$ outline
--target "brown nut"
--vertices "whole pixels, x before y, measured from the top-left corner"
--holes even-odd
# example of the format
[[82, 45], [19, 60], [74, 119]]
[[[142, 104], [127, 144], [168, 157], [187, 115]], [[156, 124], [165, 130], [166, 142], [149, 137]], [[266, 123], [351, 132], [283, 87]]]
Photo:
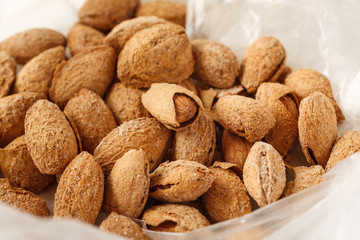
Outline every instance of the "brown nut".
[[101, 224], [100, 226], [100, 230], [101, 230], [109, 232], [125, 237], [129, 239], [138, 240], [148, 240], [148, 239], [138, 224], [137, 224], [129, 218], [122, 215], [117, 214], [116, 212], [112, 212]]
[[48, 207], [45, 201], [34, 193], [24, 190], [20, 188], [13, 187], [12, 188], [7, 178], [0, 178], [0, 201], [18, 209], [21, 211], [29, 213], [37, 216], [44, 217], [48, 217], [50, 214]]
[[210, 188], [202, 197], [202, 201], [207, 212], [211, 218], [215, 223], [235, 218], [240, 217], [251, 212], [251, 206], [250, 199], [248, 195], [245, 187], [239, 176], [230, 169], [237, 165], [228, 163], [220, 162], [215, 162], [214, 166], [209, 168], [211, 172], [214, 176], [214, 180]]
[[187, 9], [186, 4], [181, 3], [168, 0], [157, 0], [149, 2], [140, 5], [138, 8], [136, 12], [136, 17], [145, 16], [156, 16], [160, 18], [166, 19], [166, 20], [182, 26], [183, 27], [185, 27], [186, 21], [186, 15]]
[[128, 41], [119, 55], [117, 69], [117, 75], [120, 81], [126, 86], [130, 86], [139, 88], [144, 87], [149, 87], [153, 83], [158, 82], [179, 83], [190, 76], [193, 71], [194, 62], [191, 49], [191, 44], [183, 28], [177, 25], [168, 23], [170, 24], [159, 24], [138, 32]]
[[103, 40], [104, 44], [111, 46], [115, 49], [117, 56], [124, 47], [127, 41], [135, 34], [140, 31], [144, 29], [149, 28], [155, 25], [160, 24], [169, 23], [165, 20], [154, 16], [145, 16], [143, 17], [138, 17], [131, 19], [123, 21], [113, 28], [109, 34]]
[[68, 47], [71, 54], [73, 56], [77, 54], [83, 50], [87, 48], [90, 48], [98, 45], [102, 45], [105, 35], [101, 32], [89, 26], [79, 23], [75, 23], [70, 29], [68, 33], [67, 42]]
[[30, 92], [25, 92], [7, 96], [0, 99], [0, 147], [4, 147], [8, 144], [14, 139], [24, 133], [24, 123], [25, 115], [27, 111], [36, 101], [45, 97], [44, 95], [36, 93]]
[[25, 92], [35, 92], [42, 93], [46, 96], [50, 87], [53, 74], [56, 68], [61, 62], [65, 60], [64, 50], [64, 46], [59, 46], [44, 51], [32, 59], [27, 63], [23, 67], [18, 74], [18, 75], [14, 84], [14, 93]]
[[325, 167], [330, 155], [331, 150], [337, 138], [337, 123], [335, 111], [330, 99], [320, 92], [314, 92], [300, 102], [299, 115], [298, 127], [299, 131], [299, 139], [301, 144], [302, 150], [305, 155], [307, 162], [311, 165], [319, 164], [323, 167]]
[[203, 108], [201, 101], [193, 92], [187, 89], [175, 84], [161, 83], [154, 83], [148, 91], [142, 95], [142, 102], [144, 106], [151, 114], [168, 128], [177, 131], [185, 128], [190, 126], [199, 116]]
[[310, 69], [299, 69], [294, 71], [285, 79], [284, 83], [292, 89], [295, 93], [300, 101], [311, 94], [315, 92], [321, 92], [330, 99], [335, 109], [338, 121], [344, 120], [345, 118], [340, 108], [334, 99], [331, 87], [330, 81], [322, 74], [314, 70]]
[[81, 140], [82, 149], [92, 154], [95, 149], [104, 137], [115, 128], [117, 127], [114, 117], [108, 106], [105, 103], [97, 94], [91, 91], [86, 89], [82, 89], [72, 98], [68, 102], [64, 110], [64, 112], [68, 118], [71, 118], [77, 129]]
[[139, 0], [119, 0], [115, 1], [111, 0], [87, 0], [79, 11], [78, 14], [81, 22], [92, 27], [97, 29], [101, 31], [108, 31], [112, 29], [116, 25], [121, 22], [125, 20], [133, 17], [135, 10], [139, 4]]
[[116, 162], [107, 179], [105, 184], [104, 207], [105, 212], [110, 213], [114, 211], [127, 217], [136, 218], [140, 216], [143, 210], [148, 197], [150, 183], [149, 170], [149, 164], [145, 152], [142, 150], [131, 150], [126, 153]]
[[63, 109], [68, 101], [81, 89], [84, 88], [88, 89], [96, 93], [102, 97], [113, 79], [116, 58], [114, 50], [112, 48], [105, 46], [97, 46], [92, 48], [86, 49], [72, 58], [67, 62], [60, 64], [55, 71], [51, 87], [49, 90], [49, 96], [51, 100], [58, 104], [61, 109]]
[[256, 142], [251, 149], [244, 165], [243, 176], [244, 184], [250, 195], [258, 204], [261, 208], [276, 201], [282, 195], [286, 182], [285, 165], [281, 156], [276, 150], [276, 149], [269, 144], [262, 142]]
[[159, 166], [150, 176], [151, 181], [150, 184], [150, 197], [160, 201], [174, 203], [187, 202], [195, 200], [209, 189], [213, 181], [213, 177], [208, 168], [201, 164], [193, 161], [176, 160], [171, 162], [168, 161], [161, 164]]
[[132, 120], [143, 117], [149, 117], [150, 114], [145, 108], [141, 102], [141, 96], [145, 91], [141, 89], [126, 87], [121, 83], [114, 83], [108, 92], [106, 96], [106, 103], [114, 115], [118, 126], [124, 122]]
[[241, 96], [233, 95], [227, 95], [220, 98], [216, 104], [216, 112], [219, 118], [221, 124], [225, 128], [230, 130], [240, 136], [244, 137], [247, 141], [252, 142], [258, 141], [266, 135], [275, 125], [276, 121], [272, 113], [261, 103], [251, 98]]
[[253, 144], [248, 142], [247, 140], [233, 133], [226, 129], [225, 129], [222, 135], [221, 146], [223, 156], [225, 161], [229, 163], [235, 164], [242, 170], [247, 157], [250, 150]]
[[92, 155], [86, 152], [82, 152], [71, 161], [61, 176], [59, 183], [56, 190], [54, 204], [54, 217], [59, 218], [73, 218], [92, 224], [94, 224], [102, 204], [104, 189], [104, 177], [101, 168]]
[[4, 51], [0, 51], [0, 98], [4, 97], [8, 94], [13, 83], [15, 79], [17, 67], [15, 60], [8, 53]]
[[215, 149], [216, 145], [216, 132], [215, 125], [213, 121], [210, 117], [203, 113], [202, 113], [198, 119], [190, 127], [176, 132], [174, 138], [172, 149], [173, 159], [183, 159], [189, 161], [193, 161], [198, 162], [209, 167], [212, 163]]
[[3, 173], [4, 177], [8, 179], [11, 186], [15, 187], [19, 187], [24, 189], [35, 193], [39, 193], [51, 183], [53, 182], [54, 176], [42, 174], [37, 168], [34, 163], [28, 151], [25, 143], [25, 139], [24, 134], [13, 141], [3, 149], [0, 149], [0, 162], [1, 172]]
[[30, 154], [36, 166], [40, 171], [41, 173], [50, 174], [54, 174], [61, 173], [72, 159], [77, 155], [78, 148], [74, 131], [64, 115], [60, 110], [57, 105], [47, 100], [39, 100], [27, 111], [25, 119], [25, 141]]
[[345, 132], [343, 136], [338, 139], [335, 143], [331, 151], [329, 159], [326, 165], [326, 166], [325, 170], [328, 171], [333, 167], [339, 162], [345, 158], [359, 151], [360, 151], [360, 132], [358, 131], [350, 130], [346, 132]]
[[265, 141], [272, 145], [272, 146], [284, 156], [288, 153], [289, 150], [293, 147], [298, 135], [298, 102], [296, 97], [292, 90], [288, 87], [282, 84], [278, 83], [262, 83], [259, 87], [256, 94], [256, 100], [262, 102], [267, 109], [273, 114], [276, 120], [276, 124], [269, 132], [265, 137]]
[[0, 43], [0, 50], [3, 50], [7, 52], [13, 57], [15, 58], [16, 62], [20, 64], [24, 64], [37, 55], [46, 50], [58, 46], [65, 46], [66, 39], [62, 34], [53, 30], [49, 29], [41, 28], [43, 29], [32, 29], [22, 32], [16, 34], [8, 38]]
[[285, 189], [284, 192], [283, 197], [286, 197], [292, 194], [294, 194], [298, 192], [318, 184], [322, 182], [322, 176], [325, 172], [323, 168], [318, 165], [307, 167], [303, 166], [295, 167], [293, 168], [295, 176], [293, 181], [291, 181], [287, 184]]
[[195, 208], [188, 206], [184, 205], [170, 204], [165, 204], [163, 205], [155, 206], [145, 211], [142, 218], [145, 222], [150, 230], [156, 231], [171, 232], [186, 232], [205, 227], [210, 225], [209, 221]]
[[237, 58], [233, 52], [229, 48], [222, 44], [217, 42], [211, 41], [204, 39], [197, 39], [191, 41], [192, 45], [192, 49], [193, 55], [195, 61], [194, 70], [192, 76], [196, 79], [217, 88], [227, 88], [231, 87], [234, 83], [236, 78], [239, 74], [239, 63]]
[[280, 41], [274, 37], [270, 36], [264, 36], [259, 38], [250, 45], [245, 54], [245, 57], [242, 63], [242, 76], [240, 80], [241, 83], [246, 89], [249, 93], [255, 93], [260, 84], [264, 82], [272, 82], [276, 81], [281, 74], [283, 70], [285, 65], [286, 53], [284, 48]]
[[120, 158], [127, 152], [132, 149], [143, 149], [149, 160], [149, 167], [150, 171], [156, 168], [161, 162], [169, 143], [171, 136], [171, 131], [166, 128], [154, 118], [140, 118], [138, 119], [125, 122], [108, 134], [100, 143], [94, 151], [94, 156], [101, 166], [105, 175], [108, 175], [116, 162]]

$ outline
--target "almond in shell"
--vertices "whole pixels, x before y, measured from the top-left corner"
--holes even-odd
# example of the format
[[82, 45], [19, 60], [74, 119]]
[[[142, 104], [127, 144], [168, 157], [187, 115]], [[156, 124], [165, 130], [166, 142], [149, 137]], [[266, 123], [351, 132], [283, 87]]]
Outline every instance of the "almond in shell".
[[234, 218], [240, 217], [251, 212], [251, 206], [250, 199], [248, 195], [245, 187], [239, 176], [231, 169], [237, 166], [235, 164], [220, 162], [215, 162], [213, 166], [209, 168], [214, 177], [214, 180], [209, 190], [201, 197], [206, 211], [214, 222], [219, 222], [228, 220]]
[[1, 172], [3, 173], [4, 177], [8, 179], [10, 184], [14, 187], [18, 187], [35, 193], [39, 193], [51, 183], [54, 181], [54, 177], [50, 175], [43, 174], [38, 170], [33, 161], [28, 151], [25, 143], [25, 139], [24, 134], [13, 141], [3, 149], [0, 149], [0, 162]]
[[150, 197], [160, 201], [174, 203], [187, 202], [195, 200], [203, 194], [210, 188], [213, 181], [213, 177], [208, 168], [202, 164], [192, 161], [177, 160], [170, 162], [168, 161], [161, 164], [150, 176], [151, 181], [150, 184]]
[[281, 156], [276, 150], [276, 149], [269, 144], [262, 142], [256, 142], [251, 149], [244, 165], [243, 176], [244, 183], [247, 190], [251, 197], [257, 202], [260, 207], [263, 207], [276, 201], [282, 195], [286, 182], [285, 165]]
[[92, 153], [104, 137], [115, 128], [117, 127], [114, 117], [108, 106], [105, 103], [97, 94], [87, 89], [82, 89], [72, 98], [68, 102], [64, 110], [64, 112], [68, 118], [70, 118], [76, 126], [80, 136], [82, 149], [87, 152]]
[[138, 224], [137, 224], [129, 218], [122, 215], [117, 214], [116, 212], [112, 212], [101, 224], [100, 226], [100, 230], [101, 230], [109, 232], [125, 237], [129, 239], [138, 240], [148, 240], [148, 239]]
[[86, 152], [82, 152], [72, 160], [70, 164], [66, 168], [61, 177], [55, 193], [54, 208], [54, 217], [59, 218], [73, 218], [92, 224], [94, 224], [102, 204], [104, 189], [104, 176], [101, 168], [92, 155]]
[[149, 229], [154, 231], [171, 232], [185, 232], [195, 230], [200, 228], [205, 227], [210, 225], [209, 221], [195, 208], [188, 206], [184, 205], [172, 204], [165, 204], [163, 205], [155, 206], [145, 211], [142, 218], [146, 224]]
[[338, 139], [335, 143], [331, 151], [330, 156], [325, 169], [327, 171], [331, 169], [333, 167], [339, 162], [345, 158], [355, 153], [360, 151], [360, 131], [350, 130], [346, 132], [345, 132], [343, 136]]
[[148, 160], [143, 150], [131, 150], [126, 153], [116, 162], [107, 179], [105, 184], [104, 205], [104, 210], [109, 213], [114, 211], [127, 217], [136, 218], [140, 216], [144, 208], [148, 196], [150, 183], [149, 172], [149, 165]]
[[73, 56], [77, 54], [83, 50], [87, 48], [90, 48], [98, 45], [102, 45], [103, 40], [105, 36], [103, 33], [89, 26], [79, 23], [75, 23], [71, 28], [68, 33], [67, 42], [68, 47], [70, 52]]
[[63, 45], [57, 47], [46, 50], [30, 60], [20, 71], [16, 79], [14, 86], [14, 93], [25, 92], [36, 92], [46, 94], [47, 96], [48, 90], [50, 87], [53, 74], [56, 68], [61, 62], [65, 60], [64, 49]]
[[241, 83], [246, 89], [249, 93], [255, 93], [260, 84], [264, 82], [272, 82], [276, 81], [281, 74], [285, 66], [286, 53], [284, 48], [280, 41], [274, 37], [270, 36], [264, 36], [259, 38], [250, 45], [245, 54], [245, 57], [242, 63], [242, 76], [240, 80]]
[[290, 88], [285, 85], [278, 83], [264, 83], [259, 86], [256, 95], [256, 100], [262, 102], [265, 106], [274, 116], [276, 120], [276, 124], [269, 132], [265, 137], [265, 140], [277, 149], [281, 154], [285, 156], [292, 147], [293, 147], [298, 135], [298, 102], [296, 97], [294, 93]]
[[0, 147], [4, 147], [8, 144], [14, 139], [24, 133], [24, 125], [25, 115], [27, 111], [36, 101], [45, 97], [44, 95], [38, 93], [28, 92], [13, 94], [0, 99]]
[[136, 17], [145, 16], [156, 16], [158, 17], [182, 26], [183, 27], [185, 27], [186, 19], [186, 15], [187, 9], [186, 4], [185, 4], [178, 2], [167, 0], [155, 0], [157, 1], [153, 1], [142, 4], [139, 6], [136, 12]]
[[180, 25], [170, 24], [159, 24], [138, 32], [128, 41], [120, 53], [118, 58], [117, 71], [118, 79], [125, 85], [139, 88], [144, 87], [149, 87], [153, 83], [165, 82], [170, 83], [179, 83], [189, 77], [193, 71], [194, 60], [192, 55], [191, 44], [184, 30]]
[[63, 109], [68, 101], [80, 90], [84, 88], [88, 89], [96, 93], [102, 97], [113, 79], [116, 58], [114, 50], [112, 48], [105, 46], [97, 46], [92, 48], [86, 49], [72, 58], [68, 62], [64, 62], [59, 65], [55, 71], [51, 87], [49, 90], [49, 96], [51, 100], [58, 104], [61, 109]]
[[18, 209], [21, 211], [34, 215], [42, 217], [48, 217], [50, 214], [48, 207], [45, 201], [41, 198], [35, 194], [29, 191], [24, 190], [20, 188], [15, 187], [11, 187], [10, 183], [9, 183], [8, 179], [4, 178], [0, 178], [0, 201]]
[[189, 127], [185, 129], [177, 131], [175, 134], [173, 143], [172, 147], [173, 151], [173, 159], [181, 159], [198, 162], [204, 165], [208, 166], [212, 164], [215, 149], [216, 145], [216, 132], [215, 125], [213, 121], [210, 117], [203, 113], [202, 113], [198, 119]]
[[77, 154], [78, 148], [74, 131], [64, 115], [60, 110], [57, 105], [47, 100], [39, 100], [27, 111], [25, 119], [25, 141], [30, 154], [36, 166], [40, 171], [41, 173], [48, 174], [55, 174], [62, 173], [65, 168], [69, 163]]
[[240, 136], [246, 138], [247, 141], [252, 142], [258, 141], [262, 138], [274, 127], [276, 122], [275, 118], [271, 112], [261, 103], [251, 98], [235, 95], [226, 95], [221, 97], [216, 104], [216, 113], [219, 118], [220, 123], [224, 126], [224, 128], [228, 129]]
[[8, 94], [13, 83], [15, 79], [17, 67], [15, 60], [6, 52], [4, 51], [0, 51], [0, 98], [4, 97], [4, 96], [8, 95]]
[[126, 122], [125, 122], [113, 130], [105, 137], [103, 139], [94, 151], [94, 156], [101, 166], [105, 175], [108, 175], [116, 162], [120, 158], [127, 152], [132, 149], [143, 149], [148, 158], [150, 172], [160, 164], [169, 144], [171, 136], [171, 131], [166, 128], [154, 118], [140, 118]]
[[124, 122], [132, 120], [143, 117], [147, 117], [150, 116], [149, 112], [146, 110], [141, 101], [141, 96], [146, 90], [126, 87], [121, 83], [116, 82], [118, 83], [114, 83], [107, 93], [106, 98], [106, 103], [109, 107], [114, 115], [115, 118], [118, 125], [122, 124]]
[[307, 161], [310, 165], [318, 164], [325, 167], [330, 155], [331, 150], [337, 138], [337, 122], [335, 110], [329, 98], [328, 98], [323, 94], [319, 92], [315, 92], [302, 100], [300, 104], [298, 125], [299, 131], [299, 138], [303, 153], [304, 153]]
[[37, 29], [32, 29], [22, 32], [16, 34], [8, 38], [0, 43], [0, 50], [3, 50], [7, 52], [13, 57], [14, 57], [16, 62], [20, 64], [24, 64], [37, 55], [46, 50], [58, 46], [65, 46], [66, 39], [62, 34], [56, 31], [50, 29], [42, 28]]
[[151, 114], [168, 128], [177, 131], [188, 127], [195, 122], [195, 121], [200, 115], [203, 108], [201, 100], [191, 91], [187, 89], [175, 84], [161, 83], [154, 83], [148, 91], [142, 95], [142, 102], [145, 107]]

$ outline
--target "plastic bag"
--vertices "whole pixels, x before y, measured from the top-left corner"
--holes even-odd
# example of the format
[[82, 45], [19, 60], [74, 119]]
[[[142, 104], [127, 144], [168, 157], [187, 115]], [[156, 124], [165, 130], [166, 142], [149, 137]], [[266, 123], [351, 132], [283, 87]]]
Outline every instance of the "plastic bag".
[[[360, 6], [357, 1], [347, 0], [322, 0], [316, 1], [304, 0], [188, 0], [188, 12], [187, 33], [192, 38], [206, 38], [218, 41], [230, 47], [241, 60], [248, 45], [261, 35], [274, 35], [284, 44], [287, 54], [287, 64], [294, 69], [301, 68], [312, 68], [328, 76], [331, 81], [334, 94], [347, 119], [339, 128], [339, 137], [346, 130], [351, 129], [360, 130], [360, 93], [360, 59], [360, 33], [355, 27], [360, 26]], [[358, 219], [360, 209], [360, 152], [341, 162], [324, 176], [323, 183], [267, 206], [243, 217], [216, 224], [209, 227], [182, 234], [147, 232], [151, 239], [325, 239], [357, 239], [360, 234]], [[77, 11], [85, 0], [16, 0], [0, 0], [0, 41], [19, 31], [35, 27], [48, 27], [66, 34], [68, 30], [77, 19]], [[0, 204], [0, 239], [84, 239], [88, 240], [97, 239], [108, 240], [122, 238], [101, 232], [95, 227], [75, 221], [40, 219], [26, 215], [4, 205]], [[48, 200], [49, 208], [52, 209], [53, 188], [40, 195]]]

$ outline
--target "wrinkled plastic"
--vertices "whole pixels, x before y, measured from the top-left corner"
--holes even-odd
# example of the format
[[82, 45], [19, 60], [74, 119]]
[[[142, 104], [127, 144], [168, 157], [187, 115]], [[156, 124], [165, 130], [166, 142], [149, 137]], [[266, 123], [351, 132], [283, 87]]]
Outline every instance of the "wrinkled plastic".
[[[252, 41], [263, 35], [272, 35], [280, 39], [287, 52], [287, 63], [292, 69], [303, 68], [311, 68], [323, 73], [330, 79], [335, 97], [347, 119], [339, 128], [339, 136], [348, 129], [360, 130], [360, 59], [360, 33], [357, 28], [360, 24], [360, 4], [355, 0], [314, 0], [188, 0], [187, 33], [192, 38], [206, 38], [221, 42], [231, 48], [241, 61], [246, 49]], [[227, 221], [188, 233], [179, 234], [147, 232], [150, 239], [316, 239], [358, 239], [360, 235], [359, 221], [360, 209], [360, 152], [342, 161], [324, 176], [323, 183], [279, 201], [240, 218]], [[48, 27], [66, 34], [68, 30], [77, 19], [76, 12], [81, 6], [84, 0], [0, 0], [0, 41], [19, 31], [35, 27]], [[122, 238], [101, 232], [95, 227], [75, 221], [40, 219], [26, 215], [4, 205], [0, 204], [0, 239], [55, 239], [83, 239], [89, 240], [96, 239], [109, 240]], [[51, 210], [54, 187], [41, 195], [47, 200]], [[105, 215], [100, 214], [98, 224]], [[295, 158], [301, 158], [295, 150]]]

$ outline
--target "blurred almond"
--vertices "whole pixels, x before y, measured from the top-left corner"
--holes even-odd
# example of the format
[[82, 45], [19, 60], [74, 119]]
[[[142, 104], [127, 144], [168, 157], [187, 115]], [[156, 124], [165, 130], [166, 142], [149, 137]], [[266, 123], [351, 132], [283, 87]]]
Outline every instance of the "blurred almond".
[[6, 52], [4, 51], [0, 51], [0, 98], [4, 97], [8, 94], [13, 83], [15, 79], [17, 67], [15, 60]]

